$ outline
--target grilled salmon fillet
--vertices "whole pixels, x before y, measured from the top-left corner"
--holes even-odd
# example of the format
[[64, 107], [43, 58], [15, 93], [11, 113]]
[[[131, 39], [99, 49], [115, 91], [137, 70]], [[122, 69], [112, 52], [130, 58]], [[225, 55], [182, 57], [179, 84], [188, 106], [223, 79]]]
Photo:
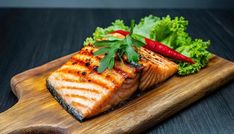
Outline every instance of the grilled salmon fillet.
[[141, 58], [139, 63], [143, 65], [143, 69], [140, 71], [134, 67], [130, 65], [116, 60], [114, 68], [110, 70], [108, 69], [101, 73], [97, 73], [97, 69], [100, 62], [100, 60], [104, 56], [94, 56], [93, 53], [98, 49], [91, 46], [86, 46], [77, 53], [71, 57], [72, 58], [50, 75], [47, 79], [47, 86], [49, 90], [62, 106], [77, 119], [81, 121], [85, 119], [93, 116], [103, 112], [107, 110], [130, 97], [137, 89], [144, 90], [158, 83], [163, 81], [175, 73], [177, 69], [177, 65], [163, 57], [151, 51], [141, 47], [140, 52]]
[[98, 49], [88, 46], [83, 48], [76, 54], [67, 62], [57, 70], [50, 75], [47, 80], [47, 84], [48, 88], [54, 96], [63, 106], [65, 108], [78, 119], [81, 121], [85, 118], [88, 118], [95, 115], [107, 110], [113, 106], [124, 100], [128, 98], [135, 92], [138, 87], [139, 83], [139, 73], [136, 73], [136, 68], [130, 66], [121, 62], [117, 61], [113, 69], [111, 70], [107, 69], [101, 73], [97, 73], [97, 68], [102, 57], [100, 56], [94, 56], [92, 53]]
[[178, 68], [177, 64], [158, 54], [145, 48], [141, 47], [140, 52], [141, 58], [140, 62], [144, 67], [142, 71], [140, 80], [139, 89], [141, 90], [145, 90], [163, 81], [164, 81], [177, 72], [177, 68]]

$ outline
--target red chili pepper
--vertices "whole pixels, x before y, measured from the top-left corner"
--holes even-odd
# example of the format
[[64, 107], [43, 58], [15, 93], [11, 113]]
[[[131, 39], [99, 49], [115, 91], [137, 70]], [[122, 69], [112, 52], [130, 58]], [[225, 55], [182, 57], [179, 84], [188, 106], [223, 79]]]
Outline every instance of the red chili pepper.
[[190, 58], [183, 55], [167, 46], [159, 42], [146, 38], [145, 39], [146, 45], [144, 47], [148, 49], [161, 54], [170, 58], [182, 61], [188, 62], [194, 64], [195, 62], [191, 59]]
[[118, 33], [123, 35], [126, 36], [130, 34], [130, 32], [122, 30], [117, 30], [112, 32], [113, 33]]
[[[188, 62], [194, 64], [195, 62], [190, 58], [184, 55], [183, 55], [167, 46], [159, 42], [146, 38], [143, 39], [145, 39], [145, 43], [144, 47], [150, 50], [161, 54], [170, 58], [182, 61]], [[126, 36], [130, 34], [130, 32], [122, 30], [117, 30], [112, 32], [113, 33], [118, 33], [123, 35]]]

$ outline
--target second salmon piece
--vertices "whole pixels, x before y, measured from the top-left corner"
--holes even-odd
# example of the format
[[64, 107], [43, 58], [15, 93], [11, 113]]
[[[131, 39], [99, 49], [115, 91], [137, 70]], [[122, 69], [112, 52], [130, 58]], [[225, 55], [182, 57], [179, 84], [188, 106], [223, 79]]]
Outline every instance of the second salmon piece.
[[144, 67], [141, 74], [139, 89], [141, 90], [145, 90], [159, 83], [164, 81], [177, 72], [178, 65], [173, 62], [162, 56], [147, 49], [142, 47], [139, 52], [141, 56], [142, 57], [140, 62]]

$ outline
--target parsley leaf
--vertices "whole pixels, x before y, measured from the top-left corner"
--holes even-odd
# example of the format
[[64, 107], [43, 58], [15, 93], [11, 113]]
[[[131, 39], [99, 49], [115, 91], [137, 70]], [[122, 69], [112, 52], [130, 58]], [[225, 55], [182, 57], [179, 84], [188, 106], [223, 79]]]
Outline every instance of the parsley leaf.
[[100, 62], [100, 66], [98, 67], [98, 71], [99, 73], [102, 72], [107, 68], [112, 69], [114, 65], [115, 52], [116, 53], [118, 49], [118, 47], [112, 47], [111, 50], [110, 48], [107, 54], [107, 55], [104, 56], [104, 58], [102, 58]]
[[132, 62], [137, 64], [139, 60], [139, 56], [137, 52], [135, 51], [133, 43], [133, 39], [129, 35], [124, 38], [125, 39], [114, 41], [99, 41], [95, 43], [94, 42], [94, 46], [99, 47], [101, 48], [95, 52], [94, 53], [95, 57], [97, 55], [105, 54], [104, 58], [101, 59], [99, 69], [98, 67], [98, 72], [102, 72], [106, 69], [112, 69], [115, 63], [115, 58], [117, 55], [122, 62], [122, 57], [124, 53], [127, 57], [128, 61], [129, 62], [133, 63]]
[[133, 47], [133, 45], [132, 38], [130, 36], [126, 36], [126, 39], [125, 39], [127, 46], [125, 49], [125, 53], [127, 57], [129, 62], [133, 62], [137, 63], [139, 59], [139, 56], [135, 51]]
[[110, 47], [104, 47], [102, 48], [101, 48], [98, 50], [94, 52], [94, 56], [95, 56], [108, 53], [110, 51]]

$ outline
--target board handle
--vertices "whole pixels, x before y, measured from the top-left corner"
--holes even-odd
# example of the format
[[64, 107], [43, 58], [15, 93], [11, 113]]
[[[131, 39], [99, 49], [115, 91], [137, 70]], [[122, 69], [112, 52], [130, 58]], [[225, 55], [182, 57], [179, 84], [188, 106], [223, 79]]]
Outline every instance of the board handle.
[[[52, 110], [61, 109], [59, 104], [52, 98], [49, 92], [43, 93], [44, 91], [45, 85], [44, 81], [34, 80], [38, 82], [33, 84], [40, 84], [36, 90], [28, 90], [31, 88], [25, 88], [33, 81], [27, 80], [27, 78], [42, 72], [45, 70], [34, 71], [30, 70], [21, 74], [15, 75], [11, 80], [11, 88], [13, 92], [18, 98], [18, 102], [13, 106], [4, 112], [0, 113], [0, 133], [27, 133], [60, 133], [58, 134], [68, 133], [66, 129], [61, 127], [57, 124], [56, 120], [52, 120], [56, 117], [55, 116], [59, 117], [61, 116], [55, 113], [58, 113]], [[58, 63], [51, 62], [55, 67]], [[43, 65], [44, 68], [47, 68], [47, 65]], [[38, 70], [38, 68], [35, 69]]]
[[[26, 133], [43, 133], [48, 134], [46, 133], [53, 134], [53, 133], [60, 134], [64, 134], [68, 133], [66, 129], [56, 126], [51, 125], [51, 123], [46, 120], [40, 120], [40, 116], [39, 115], [35, 115], [36, 109], [32, 107], [31, 108], [28, 100], [20, 99], [16, 104], [7, 110], [1, 113], [0, 114], [0, 133], [6, 134], [7, 133], [17, 134], [21, 133], [25, 134]], [[43, 110], [42, 113], [43, 114], [44, 114]], [[29, 107], [24, 107], [27, 106]], [[25, 112], [28, 111], [27, 113]]]
[[26, 126], [27, 118], [22, 119], [20, 115], [21, 115], [23, 111], [21, 107], [23, 103], [20, 99], [16, 104], [7, 110], [1, 113], [0, 114], [0, 132], [3, 133], [8, 133], [16, 131], [14, 130], [19, 130], [25, 128]]

